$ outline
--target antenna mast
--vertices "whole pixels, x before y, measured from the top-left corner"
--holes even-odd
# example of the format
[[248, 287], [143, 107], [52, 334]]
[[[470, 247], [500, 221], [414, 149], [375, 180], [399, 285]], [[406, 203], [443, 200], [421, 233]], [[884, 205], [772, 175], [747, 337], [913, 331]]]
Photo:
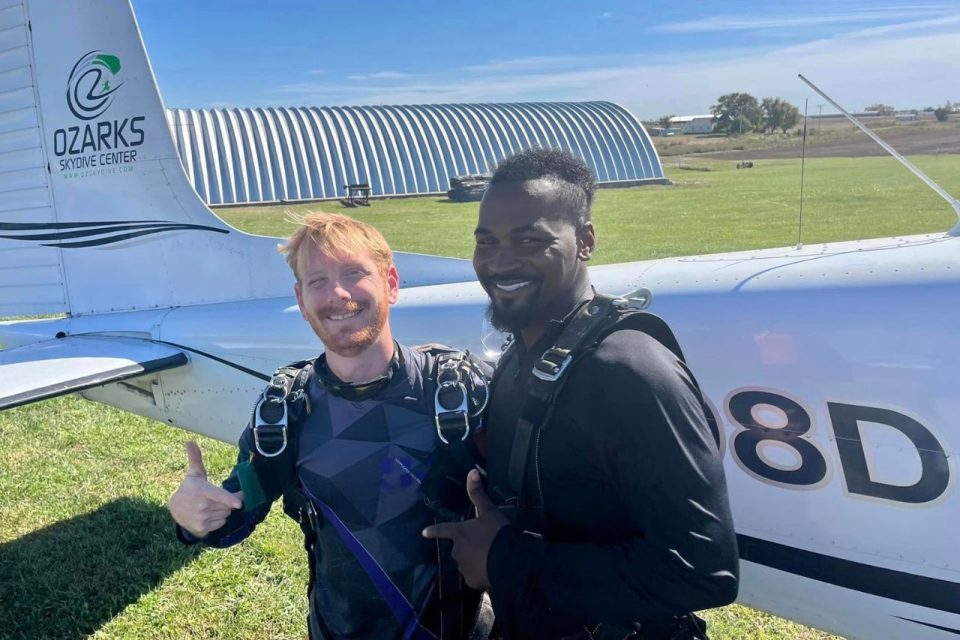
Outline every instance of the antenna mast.
[[[960, 202], [937, 184], [912, 163], [900, 154], [871, 130], [864, 125], [806, 78], [802, 74], [798, 74], [799, 78], [826, 100], [862, 131], [894, 157], [932, 189], [949, 203], [960, 220]], [[960, 236], [960, 223], [949, 231], [949, 235]]]
[[804, 181], [805, 155], [805, 148], [807, 137], [807, 120], [808, 100], [805, 99], [803, 133], [801, 163], [800, 190], [799, 216], [798, 225], [798, 229], [797, 250], [802, 249], [802, 215], [803, 203]]

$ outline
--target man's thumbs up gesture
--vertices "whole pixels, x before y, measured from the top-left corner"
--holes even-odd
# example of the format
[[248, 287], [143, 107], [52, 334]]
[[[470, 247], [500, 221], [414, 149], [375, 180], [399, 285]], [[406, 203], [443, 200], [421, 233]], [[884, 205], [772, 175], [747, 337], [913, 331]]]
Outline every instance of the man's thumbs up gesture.
[[169, 509], [175, 521], [184, 529], [196, 537], [201, 538], [224, 525], [231, 511], [242, 507], [243, 499], [243, 492], [232, 493], [209, 483], [203, 463], [201, 451], [195, 442], [189, 441], [186, 445], [188, 462], [185, 477], [180, 486], [170, 499]]
[[444, 538], [454, 541], [451, 554], [466, 582], [471, 587], [477, 589], [490, 589], [487, 567], [487, 560], [491, 546], [499, 530], [510, 523], [486, 494], [480, 474], [477, 470], [471, 470], [467, 477], [467, 492], [477, 512], [477, 518], [461, 522], [441, 523], [426, 528], [423, 532], [425, 538]]

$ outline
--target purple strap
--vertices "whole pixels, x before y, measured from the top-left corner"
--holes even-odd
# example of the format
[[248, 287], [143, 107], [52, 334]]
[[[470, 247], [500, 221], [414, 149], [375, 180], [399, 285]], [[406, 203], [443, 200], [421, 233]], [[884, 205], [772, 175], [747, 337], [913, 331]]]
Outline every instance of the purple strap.
[[437, 640], [436, 636], [420, 624], [413, 606], [371, 554], [366, 550], [349, 529], [330, 508], [303, 488], [309, 497], [320, 509], [325, 517], [334, 527], [338, 534], [369, 577], [397, 619], [404, 628], [404, 638], [408, 640]]

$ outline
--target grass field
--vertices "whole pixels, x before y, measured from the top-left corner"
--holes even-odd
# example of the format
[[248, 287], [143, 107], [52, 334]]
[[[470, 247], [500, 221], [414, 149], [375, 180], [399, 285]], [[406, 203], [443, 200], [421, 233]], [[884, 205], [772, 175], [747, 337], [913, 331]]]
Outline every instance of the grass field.
[[[298, 528], [276, 510], [250, 540], [228, 551], [187, 549], [175, 541], [165, 503], [183, 475], [185, 433], [111, 408], [68, 397], [0, 413], [0, 608], [0, 638], [302, 638], [304, 634], [306, 570]], [[666, 168], [675, 186], [600, 191], [595, 210], [601, 263], [675, 255], [795, 244], [797, 237], [799, 162], [769, 160], [750, 170], [735, 171], [733, 162], [697, 163], [698, 170]], [[805, 243], [947, 230], [957, 222], [949, 207], [890, 159], [870, 158], [809, 160], [806, 175], [803, 239]], [[450, 204], [431, 198], [375, 201], [370, 208], [348, 211], [380, 228], [396, 249], [468, 257], [477, 204]], [[828, 635], [768, 615], [735, 606], [708, 613], [714, 639], [820, 639]], [[228, 222], [253, 233], [284, 235], [291, 229], [281, 208], [219, 210]], [[951, 192], [960, 194], [960, 156], [917, 157], [915, 161]], [[234, 447], [201, 438], [208, 470], [213, 479], [224, 477], [233, 462]], [[341, 209], [336, 203], [289, 207], [289, 209]]]
[[[798, 232], [800, 162], [791, 160], [758, 161], [753, 169], [736, 170], [736, 162], [686, 158], [681, 169], [667, 158], [663, 166], [674, 185], [599, 190], [594, 212], [599, 238], [595, 261], [600, 264], [662, 257], [796, 244]], [[892, 158], [835, 158], [808, 160], [804, 176], [803, 243], [810, 243], [947, 230], [957, 222], [949, 206]], [[477, 203], [450, 203], [444, 198], [412, 198], [374, 201], [369, 208], [345, 209], [337, 202], [265, 207], [226, 208], [216, 210], [227, 222], [250, 232], [272, 235], [289, 233], [294, 227], [285, 221], [285, 212], [297, 213], [309, 210], [345, 211], [380, 228], [393, 247], [415, 252], [470, 257], [472, 250], [472, 225], [476, 220]], [[950, 192], [960, 193], [960, 156], [942, 155], [913, 158], [917, 165]]]

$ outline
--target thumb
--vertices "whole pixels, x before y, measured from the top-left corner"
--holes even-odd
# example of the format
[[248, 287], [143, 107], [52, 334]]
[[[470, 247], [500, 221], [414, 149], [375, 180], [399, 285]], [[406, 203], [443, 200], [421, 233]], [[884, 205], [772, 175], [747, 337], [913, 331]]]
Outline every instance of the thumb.
[[202, 459], [202, 454], [198, 445], [193, 441], [187, 441], [185, 445], [188, 461], [186, 472], [186, 477], [201, 477], [205, 479], [207, 475]]
[[478, 470], [474, 469], [469, 472], [467, 478], [466, 487], [469, 498], [477, 510], [478, 517], [482, 516], [489, 511], [496, 510], [496, 506], [488, 496], [485, 490], [482, 478]]

